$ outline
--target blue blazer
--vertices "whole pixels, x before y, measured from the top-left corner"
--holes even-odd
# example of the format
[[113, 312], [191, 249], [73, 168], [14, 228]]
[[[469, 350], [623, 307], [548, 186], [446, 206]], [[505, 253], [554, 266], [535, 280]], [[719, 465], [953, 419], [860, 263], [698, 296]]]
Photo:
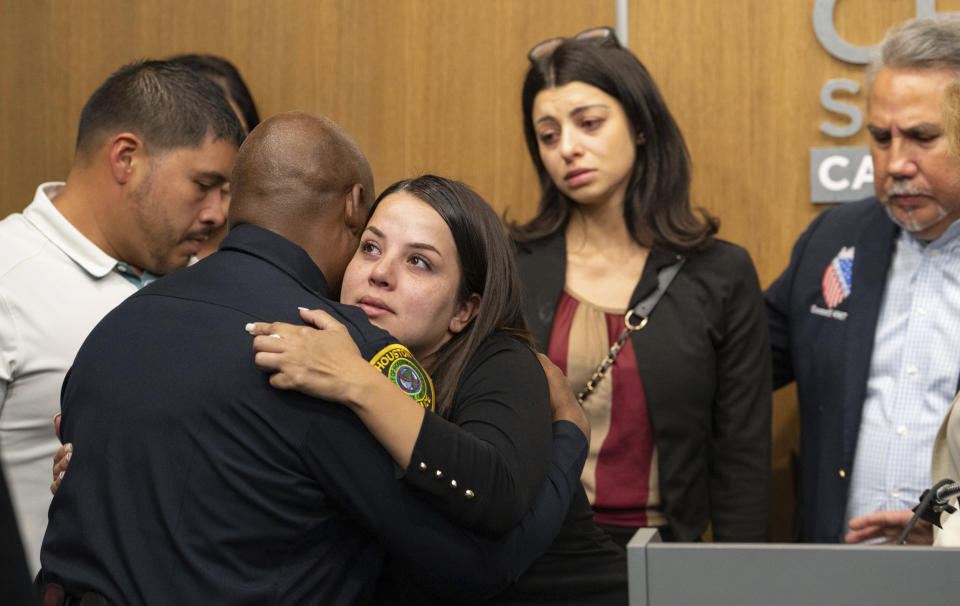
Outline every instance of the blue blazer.
[[[842, 536], [846, 504], [878, 318], [894, 244], [900, 230], [889, 218], [876, 197], [828, 209], [813, 221], [794, 246], [788, 267], [764, 293], [773, 355], [774, 388], [796, 381], [801, 428], [800, 469], [800, 489], [797, 530], [800, 541], [835, 542]], [[826, 304], [822, 284], [825, 271], [843, 247], [854, 247], [849, 295], [833, 308]]]

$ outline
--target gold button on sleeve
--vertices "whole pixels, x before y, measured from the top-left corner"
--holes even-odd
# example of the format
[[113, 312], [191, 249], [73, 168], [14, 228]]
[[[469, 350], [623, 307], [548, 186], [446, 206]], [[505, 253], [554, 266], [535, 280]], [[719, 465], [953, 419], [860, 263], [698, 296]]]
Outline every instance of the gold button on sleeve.
[[464, 491], [464, 495], [466, 499], [472, 499], [475, 497], [475, 493], [472, 490], [468, 489]]

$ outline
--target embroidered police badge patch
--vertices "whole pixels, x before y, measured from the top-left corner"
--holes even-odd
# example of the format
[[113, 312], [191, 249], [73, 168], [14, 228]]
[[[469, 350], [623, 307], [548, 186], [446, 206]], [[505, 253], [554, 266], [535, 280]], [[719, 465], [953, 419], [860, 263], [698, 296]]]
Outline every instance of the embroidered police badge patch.
[[831, 309], [835, 308], [849, 296], [851, 291], [852, 275], [855, 247], [842, 247], [838, 254], [833, 258], [823, 274], [822, 283], [822, 292], [826, 305]]
[[386, 376], [406, 394], [423, 407], [431, 412], [435, 412], [435, 403], [434, 388], [430, 377], [408, 349], [399, 344], [391, 344], [373, 356], [369, 362]]

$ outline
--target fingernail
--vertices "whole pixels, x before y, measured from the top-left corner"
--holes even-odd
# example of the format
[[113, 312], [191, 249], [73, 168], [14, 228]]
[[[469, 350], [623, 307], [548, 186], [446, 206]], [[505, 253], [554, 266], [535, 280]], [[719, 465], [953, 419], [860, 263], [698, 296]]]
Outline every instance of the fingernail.
[[298, 310], [305, 311], [309, 310], [308, 309], [308, 308], [300, 306], [298, 306]]
[[72, 456], [72, 452], [68, 452], [65, 456], [66, 461], [69, 462]]
[[72, 452], [72, 443], [69, 443], [65, 444], [65, 451], [68, 452]]
[[60, 472], [58, 475], [58, 480], [62, 480], [64, 476], [64, 472]]
[[254, 329], [254, 323], [247, 323], [245, 326], [245, 331], [249, 333], [252, 333]]

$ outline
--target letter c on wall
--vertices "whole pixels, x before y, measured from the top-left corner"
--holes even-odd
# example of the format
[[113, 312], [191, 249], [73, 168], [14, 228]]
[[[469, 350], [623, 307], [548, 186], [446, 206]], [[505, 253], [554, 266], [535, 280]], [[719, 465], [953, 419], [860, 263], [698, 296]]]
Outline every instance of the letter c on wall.
[[[838, 59], [855, 64], [868, 64], [871, 51], [878, 45], [863, 47], [850, 44], [841, 37], [836, 30], [833, 20], [833, 15], [837, 0], [815, 0], [813, 16], [813, 23], [816, 36], [825, 49]], [[936, 13], [936, 0], [915, 0], [916, 16], [922, 18], [933, 17]]]
[[848, 188], [850, 184], [849, 179], [844, 178], [837, 180], [833, 179], [830, 175], [830, 170], [835, 167], [840, 167], [845, 168], [849, 166], [849, 159], [842, 156], [837, 155], [828, 157], [822, 161], [818, 169], [818, 177], [820, 182], [827, 190], [835, 192], [844, 190]]

